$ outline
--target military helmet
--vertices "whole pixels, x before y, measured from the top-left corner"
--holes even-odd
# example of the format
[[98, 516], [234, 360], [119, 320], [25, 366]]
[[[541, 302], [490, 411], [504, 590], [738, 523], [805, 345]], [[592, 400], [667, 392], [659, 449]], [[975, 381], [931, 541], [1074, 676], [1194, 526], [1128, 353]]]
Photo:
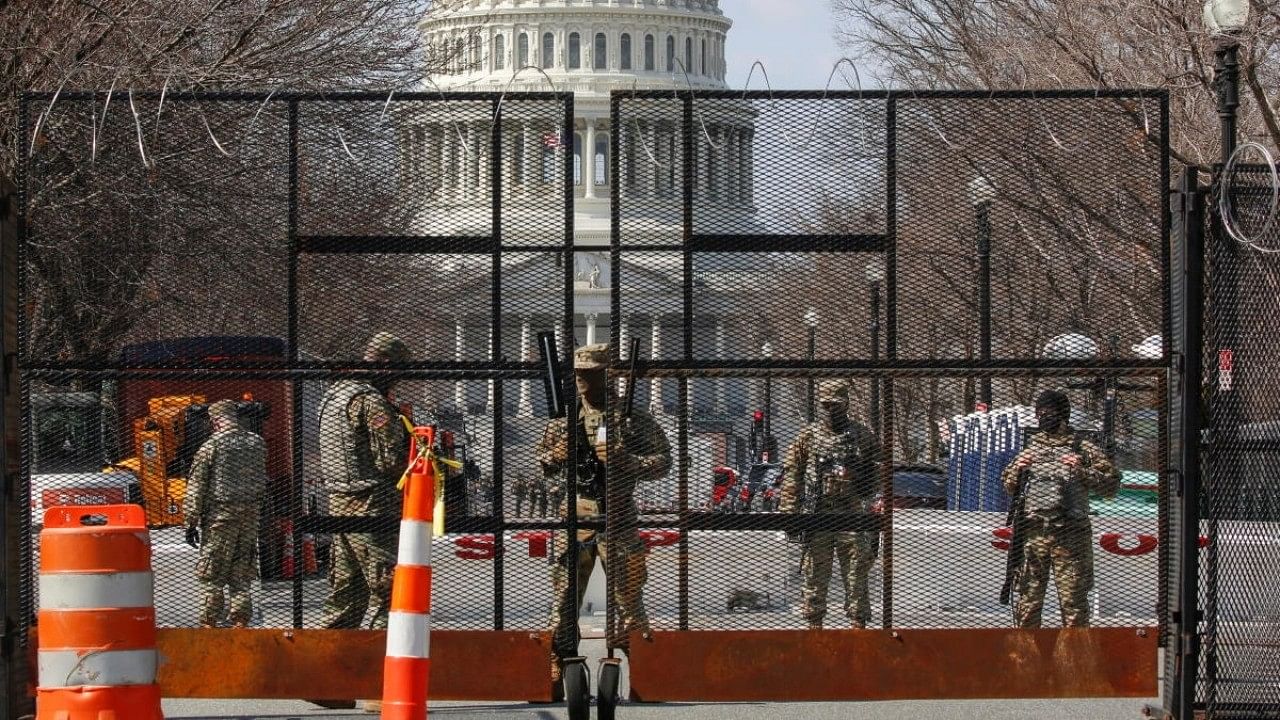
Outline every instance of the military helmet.
[[817, 387], [816, 396], [816, 402], [820, 403], [827, 402], [837, 402], [847, 404], [849, 400], [848, 384], [844, 381], [840, 380], [829, 380], [822, 380]]
[[607, 368], [612, 355], [611, 345], [607, 343], [596, 343], [579, 347], [574, 354], [574, 368], [578, 370]]
[[364, 359], [371, 361], [381, 361], [401, 362], [409, 360], [411, 355], [409, 348], [401, 339], [391, 333], [383, 331], [376, 334], [372, 337], [366, 347]]
[[1040, 393], [1035, 402], [1035, 408], [1038, 410], [1042, 408], [1049, 408], [1057, 410], [1064, 419], [1069, 417], [1071, 408], [1070, 401], [1067, 395], [1059, 390], [1049, 389]]
[[209, 405], [208, 410], [209, 417], [212, 419], [221, 419], [233, 422], [238, 422], [239, 418], [238, 406], [236, 402], [228, 399], [219, 400]]

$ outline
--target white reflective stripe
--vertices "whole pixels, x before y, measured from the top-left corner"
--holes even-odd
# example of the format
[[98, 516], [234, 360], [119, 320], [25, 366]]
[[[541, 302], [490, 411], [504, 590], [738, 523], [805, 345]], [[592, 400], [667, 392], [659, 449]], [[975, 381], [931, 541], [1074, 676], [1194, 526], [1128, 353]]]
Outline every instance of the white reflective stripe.
[[389, 613], [387, 633], [387, 656], [394, 657], [429, 658], [429, 614], [422, 614], [393, 611]]
[[83, 686], [147, 685], [155, 682], [157, 666], [157, 652], [153, 650], [138, 650], [42, 651], [38, 652], [39, 687], [44, 688]]
[[152, 607], [154, 602], [154, 577], [151, 571], [139, 572], [109, 573], [42, 573], [39, 577], [39, 597], [41, 609], [80, 609]]
[[421, 566], [430, 566], [431, 562], [432, 534], [432, 523], [414, 520], [401, 520], [400, 528], [397, 563], [401, 564]]

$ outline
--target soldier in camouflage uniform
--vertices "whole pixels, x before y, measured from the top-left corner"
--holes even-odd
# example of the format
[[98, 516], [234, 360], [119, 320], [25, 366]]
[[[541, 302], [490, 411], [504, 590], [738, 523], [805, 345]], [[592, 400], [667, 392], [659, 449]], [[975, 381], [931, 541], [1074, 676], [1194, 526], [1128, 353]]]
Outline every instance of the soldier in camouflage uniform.
[[[805, 426], [788, 450], [781, 490], [780, 510], [785, 513], [870, 513], [876, 486], [876, 471], [880, 455], [878, 443], [870, 430], [848, 417], [848, 387], [843, 381], [827, 380], [819, 384], [816, 400], [821, 421]], [[789, 539], [802, 542], [803, 605], [802, 614], [811, 629], [821, 629], [825, 615], [833, 560], [838, 560], [844, 585], [845, 612], [854, 628], [865, 628], [871, 617], [867, 578], [878, 551], [879, 531], [838, 531], [816, 530], [800, 534], [790, 534]]]
[[546, 481], [539, 472], [534, 478], [521, 473], [516, 476], [513, 486], [515, 497], [515, 517], [523, 517], [522, 510], [524, 502], [527, 498], [529, 505], [529, 513], [538, 517], [546, 517], [548, 508], [548, 498]]
[[1090, 622], [1088, 595], [1094, 583], [1091, 523], [1089, 519], [1089, 493], [1111, 498], [1119, 488], [1120, 475], [1104, 451], [1092, 443], [1077, 438], [1069, 423], [1070, 401], [1064, 393], [1048, 389], [1037, 398], [1036, 409], [1040, 430], [1031, 436], [1028, 444], [1001, 473], [1006, 492], [1013, 497], [1025, 483], [1025, 515], [1021, 518], [1024, 562], [1016, 577], [1015, 623], [1022, 628], [1040, 628], [1043, 605], [1050, 574], [1055, 577], [1063, 626], [1087, 627]]
[[[576, 560], [564, 552], [551, 572], [555, 597], [549, 624], [552, 631], [552, 681], [559, 682], [563, 658], [577, 655], [576, 620], [598, 556], [608, 575], [612, 601], [620, 613], [621, 636], [612, 643], [625, 651], [631, 631], [648, 637], [650, 630], [642, 595], [647, 576], [645, 548], [637, 532], [638, 513], [633, 494], [638, 483], [661, 479], [671, 467], [670, 446], [663, 430], [649, 414], [634, 408], [631, 418], [624, 418], [624, 401], [613, 394], [607, 386], [606, 369], [612, 353], [608, 344], [592, 344], [579, 348], [573, 357], [579, 401], [579, 416], [588, 446], [578, 445], [579, 460], [568, 457], [568, 433], [572, 431], [565, 419], [553, 419], [547, 426], [536, 453], [546, 475], [576, 481], [576, 515], [581, 520], [607, 519], [608, 531], [578, 530], [579, 550]], [[607, 489], [603, 473], [585, 477], [582, 471], [591, 452], [607, 469]], [[577, 598], [569, 595], [569, 572], [576, 572]], [[556, 547], [567, 548], [567, 534], [556, 534]], [[563, 518], [569, 510], [563, 503], [556, 508]]]
[[[397, 548], [397, 530], [401, 512], [401, 493], [395, 488], [407, 464], [408, 434], [394, 405], [387, 399], [394, 381], [343, 379], [331, 385], [321, 401], [319, 415], [321, 476], [330, 494], [330, 514], [337, 516], [363, 516], [376, 518], [372, 532], [334, 534], [329, 569], [330, 593], [324, 604], [323, 628], [359, 628], [371, 603], [375, 609], [369, 628], [384, 629], [387, 625]], [[373, 336], [363, 358], [368, 361], [406, 361], [411, 357], [405, 342], [386, 332]]]
[[236, 402], [222, 399], [209, 406], [213, 433], [196, 452], [188, 477], [184, 507], [188, 541], [201, 548], [196, 570], [203, 596], [200, 620], [202, 627], [216, 627], [227, 610], [224, 588], [230, 590], [229, 620], [236, 627], [246, 627], [253, 613], [249, 587], [258, 574], [256, 568], [259, 514], [267, 476], [265, 442], [260, 436], [239, 426]]

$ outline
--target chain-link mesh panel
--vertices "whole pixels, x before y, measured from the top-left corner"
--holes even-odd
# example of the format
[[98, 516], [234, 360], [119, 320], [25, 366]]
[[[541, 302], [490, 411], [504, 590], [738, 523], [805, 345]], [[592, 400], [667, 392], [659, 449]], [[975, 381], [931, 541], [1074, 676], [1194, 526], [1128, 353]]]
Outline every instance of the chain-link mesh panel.
[[1275, 399], [1280, 393], [1277, 379], [1276, 340], [1267, 331], [1280, 307], [1274, 288], [1280, 265], [1269, 249], [1277, 246], [1278, 230], [1266, 220], [1274, 210], [1271, 167], [1239, 166], [1219, 181], [1207, 236], [1209, 288], [1205, 359], [1209, 402], [1204, 515], [1208, 538], [1203, 554], [1204, 652], [1201, 691], [1208, 717], [1234, 717], [1241, 712], [1280, 706], [1280, 661], [1274, 643], [1280, 628], [1280, 607], [1273, 588], [1280, 569], [1280, 544], [1276, 540], [1276, 523], [1280, 518], [1280, 478], [1276, 471], [1280, 442]]
[[[1167, 461], [1163, 372], [1168, 315], [1162, 100], [1159, 96], [1036, 96], [737, 94], [617, 94], [611, 122], [624, 130], [617, 153], [621, 182], [615, 207], [613, 337], [618, 388], [634, 383], [633, 413], [646, 411], [678, 454], [666, 476], [630, 484], [640, 516], [619, 533], [652, 544], [646, 566], [609, 579], [614, 586], [642, 584], [648, 623], [662, 629], [798, 628], [864, 626], [968, 627], [1063, 624], [1142, 626], [1157, 624], [1161, 476]], [[1073, 430], [1043, 448], [1036, 436], [1035, 398], [1050, 387], [1067, 393]], [[1068, 477], [1055, 499], [1037, 487], [1031, 506], [1009, 516], [1010, 496], [1027, 474]], [[612, 595], [615, 643], [634, 627], [634, 598]], [[639, 378], [627, 372], [630, 340], [637, 339]], [[1010, 573], [1013, 608], [1001, 607], [1001, 587]], [[1025, 557], [1006, 574], [1010, 546]], [[1010, 468], [1025, 455], [1030, 473]]]
[[[29, 97], [24, 112], [35, 142], [26, 166], [22, 274], [25, 496], [32, 500], [22, 595], [28, 610], [39, 606], [34, 579], [41, 512], [56, 503], [144, 503], [155, 549], [157, 619], [160, 626], [377, 627], [385, 621], [401, 511], [397, 485], [410, 450], [400, 416], [440, 430], [439, 453], [456, 461], [441, 482], [445, 533], [434, 540], [432, 623], [443, 628], [544, 628], [551, 603], [548, 560], [565, 552], [557, 483], [546, 477], [534, 451], [549, 415], [532, 336], [572, 330], [571, 97], [553, 95], [426, 97], [136, 94]], [[235, 404], [235, 421], [225, 419], [225, 399]]]

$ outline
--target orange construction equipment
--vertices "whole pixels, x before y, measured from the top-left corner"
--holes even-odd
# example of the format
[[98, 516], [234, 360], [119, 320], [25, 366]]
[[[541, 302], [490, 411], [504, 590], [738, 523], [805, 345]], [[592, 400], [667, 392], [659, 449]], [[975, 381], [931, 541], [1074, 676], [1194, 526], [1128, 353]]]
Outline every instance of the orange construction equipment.
[[37, 720], [162, 720], [161, 695], [156, 679], [157, 664], [154, 589], [150, 543], [145, 513], [138, 505], [59, 506], [46, 511], [40, 542]]
[[381, 716], [383, 720], [420, 720], [426, 716], [430, 664], [429, 619], [431, 595], [431, 550], [437, 478], [443, 481], [444, 461], [436, 456], [436, 427], [413, 427], [405, 420], [411, 432], [410, 461], [400, 484], [404, 500], [387, 633]]

